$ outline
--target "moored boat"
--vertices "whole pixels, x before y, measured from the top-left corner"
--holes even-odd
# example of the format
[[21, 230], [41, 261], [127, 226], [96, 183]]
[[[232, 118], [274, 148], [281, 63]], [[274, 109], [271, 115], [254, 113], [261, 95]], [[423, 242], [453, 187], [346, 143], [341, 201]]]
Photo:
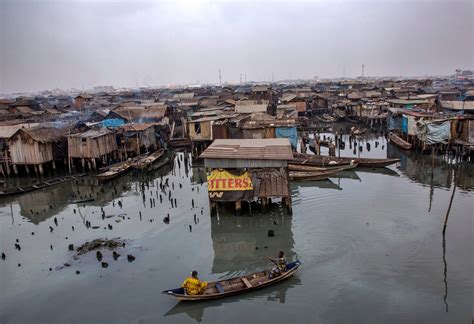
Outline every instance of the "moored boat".
[[358, 167], [384, 167], [401, 161], [397, 158], [362, 158], [340, 157], [334, 157], [318, 155], [313, 155], [297, 153], [294, 153], [294, 160], [290, 163], [305, 164], [314, 166], [327, 167], [340, 167], [344, 165], [350, 164], [351, 162], [356, 163]]
[[159, 150], [141, 158], [134, 162], [132, 166], [135, 170], [136, 169], [142, 170], [147, 168], [150, 166], [159, 159], [161, 158], [164, 153], [164, 149], [159, 149]]
[[300, 260], [286, 264], [286, 272], [284, 272], [279, 276], [269, 279], [270, 270], [258, 272], [244, 276], [241, 276], [214, 282], [209, 282], [203, 294], [199, 295], [186, 295], [184, 288], [179, 288], [162, 291], [162, 293], [180, 300], [194, 301], [203, 300], [216, 299], [260, 289], [277, 283], [289, 278], [295, 274], [300, 264]]
[[110, 167], [104, 172], [97, 174], [96, 177], [99, 181], [107, 181], [115, 178], [123, 174], [129, 170], [132, 165], [133, 162], [129, 162], [127, 161]]
[[290, 180], [297, 181], [313, 181], [324, 180], [329, 178], [339, 172], [343, 170], [344, 169], [331, 169], [333, 170], [321, 171], [290, 171], [289, 174]]
[[320, 172], [324, 171], [328, 171], [336, 169], [341, 170], [346, 170], [355, 168], [359, 165], [358, 164], [355, 160], [352, 164], [348, 164], [332, 166], [331, 163], [324, 167], [317, 166], [310, 163], [300, 162], [296, 162], [292, 161], [292, 162], [288, 164], [288, 167], [289, 171], [320, 171]]
[[408, 142], [403, 139], [398, 135], [394, 132], [389, 132], [389, 134], [388, 134], [390, 142], [391, 142], [405, 150], [409, 150], [412, 148], [412, 144]]

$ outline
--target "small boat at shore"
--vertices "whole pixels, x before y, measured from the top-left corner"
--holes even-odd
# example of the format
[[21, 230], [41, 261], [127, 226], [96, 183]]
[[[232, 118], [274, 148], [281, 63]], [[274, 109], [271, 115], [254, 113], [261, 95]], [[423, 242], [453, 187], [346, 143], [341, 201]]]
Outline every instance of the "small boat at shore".
[[412, 144], [408, 142], [403, 139], [398, 135], [394, 132], [389, 132], [389, 134], [388, 134], [390, 142], [391, 142], [403, 149], [408, 150], [409, 150], [412, 148]]
[[329, 178], [337, 173], [341, 171], [343, 171], [343, 169], [331, 169], [333, 170], [321, 171], [290, 171], [289, 174], [290, 180], [295, 181], [312, 181], [325, 180]]
[[164, 149], [159, 149], [159, 150], [150, 154], [140, 158], [136, 161], [134, 162], [132, 166], [134, 169], [143, 170], [148, 168], [149, 167], [164, 155]]
[[123, 162], [112, 166], [108, 168], [105, 172], [100, 173], [96, 175], [96, 179], [100, 181], [107, 181], [118, 177], [122, 175], [128, 171], [131, 167], [133, 163], [133, 161], [129, 162], [128, 160], [127, 162]]
[[204, 293], [200, 295], [186, 295], [184, 288], [179, 288], [162, 291], [162, 293], [180, 300], [192, 301], [216, 299], [244, 293], [270, 286], [289, 278], [296, 273], [300, 264], [300, 260], [286, 264], [286, 271], [279, 276], [269, 279], [270, 270], [271, 269], [251, 274], [213, 282], [209, 282]]

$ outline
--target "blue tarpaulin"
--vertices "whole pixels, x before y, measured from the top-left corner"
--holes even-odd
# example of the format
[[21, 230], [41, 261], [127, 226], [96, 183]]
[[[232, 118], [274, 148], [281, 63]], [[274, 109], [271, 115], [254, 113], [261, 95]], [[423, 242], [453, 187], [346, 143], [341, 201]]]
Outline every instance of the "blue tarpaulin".
[[407, 134], [408, 132], [408, 120], [406, 116], [403, 116], [402, 121], [402, 132]]
[[418, 134], [420, 139], [428, 144], [445, 143], [450, 139], [451, 133], [450, 129], [451, 125], [449, 121], [439, 123], [419, 122], [417, 126]]
[[296, 127], [277, 127], [275, 130], [275, 134], [277, 138], [288, 138], [290, 142], [292, 147], [296, 148], [297, 146], [297, 132]]
[[123, 120], [118, 118], [116, 119], [106, 119], [102, 121], [102, 126], [105, 127], [109, 127], [114, 128], [119, 127], [125, 124]]

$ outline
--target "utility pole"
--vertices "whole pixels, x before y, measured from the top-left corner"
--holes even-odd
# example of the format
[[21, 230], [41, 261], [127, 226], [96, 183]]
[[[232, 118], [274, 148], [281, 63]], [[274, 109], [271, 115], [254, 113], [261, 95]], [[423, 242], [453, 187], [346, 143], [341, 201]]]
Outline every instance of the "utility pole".
[[273, 82], [273, 71], [272, 73], [272, 84]]
[[222, 85], [221, 73], [221, 69], [219, 67], [219, 85]]
[[362, 64], [362, 78], [364, 78], [364, 72], [365, 66], [366, 65]]
[[240, 73], [240, 84], [242, 84], [242, 73]]

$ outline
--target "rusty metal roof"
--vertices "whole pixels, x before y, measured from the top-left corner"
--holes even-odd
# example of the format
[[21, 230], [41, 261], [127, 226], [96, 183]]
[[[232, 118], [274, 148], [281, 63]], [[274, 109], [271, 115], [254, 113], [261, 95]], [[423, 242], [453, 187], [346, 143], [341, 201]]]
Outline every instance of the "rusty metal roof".
[[200, 156], [200, 158], [221, 159], [234, 159], [257, 160], [293, 160], [293, 154], [291, 149], [291, 145], [288, 139], [284, 138], [276, 138], [274, 139], [216, 139]]
[[154, 123], [144, 123], [140, 124], [126, 124], [120, 127], [123, 129], [123, 130], [127, 132], [132, 131], [143, 131], [155, 125]]

